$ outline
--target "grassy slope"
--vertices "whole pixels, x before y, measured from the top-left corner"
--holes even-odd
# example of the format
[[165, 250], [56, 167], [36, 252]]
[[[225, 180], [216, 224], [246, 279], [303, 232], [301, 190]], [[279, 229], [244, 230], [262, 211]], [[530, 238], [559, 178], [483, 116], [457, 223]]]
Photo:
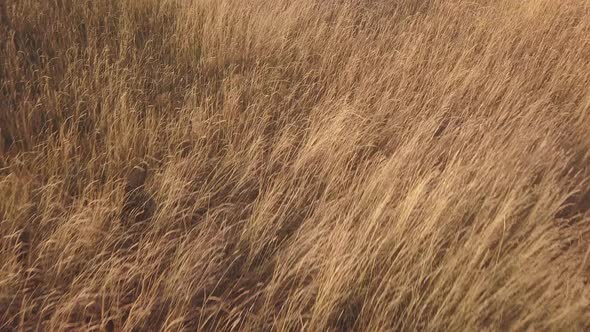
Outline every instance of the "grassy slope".
[[136, 0], [19, 0], [0, 3], [0, 329], [211, 330], [359, 330], [589, 329], [590, 313], [590, 188], [590, 38], [590, 7], [586, 1], [432, 0], [365, 1], [355, 0], [202, 0], [180, 1]]

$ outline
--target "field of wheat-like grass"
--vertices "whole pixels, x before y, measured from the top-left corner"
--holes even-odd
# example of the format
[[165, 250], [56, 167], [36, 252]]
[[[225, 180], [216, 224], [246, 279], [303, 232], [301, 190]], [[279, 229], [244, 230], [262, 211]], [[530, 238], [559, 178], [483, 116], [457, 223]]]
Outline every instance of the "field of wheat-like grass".
[[0, 331], [554, 331], [590, 331], [590, 1], [579, 0], [0, 0]]

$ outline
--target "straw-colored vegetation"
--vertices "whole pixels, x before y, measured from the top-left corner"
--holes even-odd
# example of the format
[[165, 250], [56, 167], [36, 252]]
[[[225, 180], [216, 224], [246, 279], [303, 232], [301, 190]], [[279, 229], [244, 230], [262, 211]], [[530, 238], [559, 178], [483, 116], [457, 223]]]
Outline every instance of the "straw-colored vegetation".
[[0, 330], [66, 330], [147, 331], [162, 330], [328, 331], [589, 330], [590, 321], [590, 2], [582, 0], [184, 0], [0, 0]]

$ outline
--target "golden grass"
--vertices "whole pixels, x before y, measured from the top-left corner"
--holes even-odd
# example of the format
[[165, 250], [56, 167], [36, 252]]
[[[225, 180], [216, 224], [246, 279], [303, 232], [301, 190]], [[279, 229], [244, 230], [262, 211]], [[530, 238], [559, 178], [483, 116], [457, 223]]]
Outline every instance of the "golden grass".
[[590, 4], [583, 0], [402, 0], [392, 1], [330, 0], [96, 0], [24, 0], [0, 2], [0, 330], [166, 330], [327, 331], [590, 330]]

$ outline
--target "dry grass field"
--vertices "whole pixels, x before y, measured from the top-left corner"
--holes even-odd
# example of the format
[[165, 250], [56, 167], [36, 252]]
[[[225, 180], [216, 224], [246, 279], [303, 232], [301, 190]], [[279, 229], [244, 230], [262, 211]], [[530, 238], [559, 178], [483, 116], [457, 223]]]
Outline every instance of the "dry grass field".
[[0, 0], [0, 331], [462, 331], [531, 330], [588, 331], [590, 327], [590, 1], [579, 0]]

